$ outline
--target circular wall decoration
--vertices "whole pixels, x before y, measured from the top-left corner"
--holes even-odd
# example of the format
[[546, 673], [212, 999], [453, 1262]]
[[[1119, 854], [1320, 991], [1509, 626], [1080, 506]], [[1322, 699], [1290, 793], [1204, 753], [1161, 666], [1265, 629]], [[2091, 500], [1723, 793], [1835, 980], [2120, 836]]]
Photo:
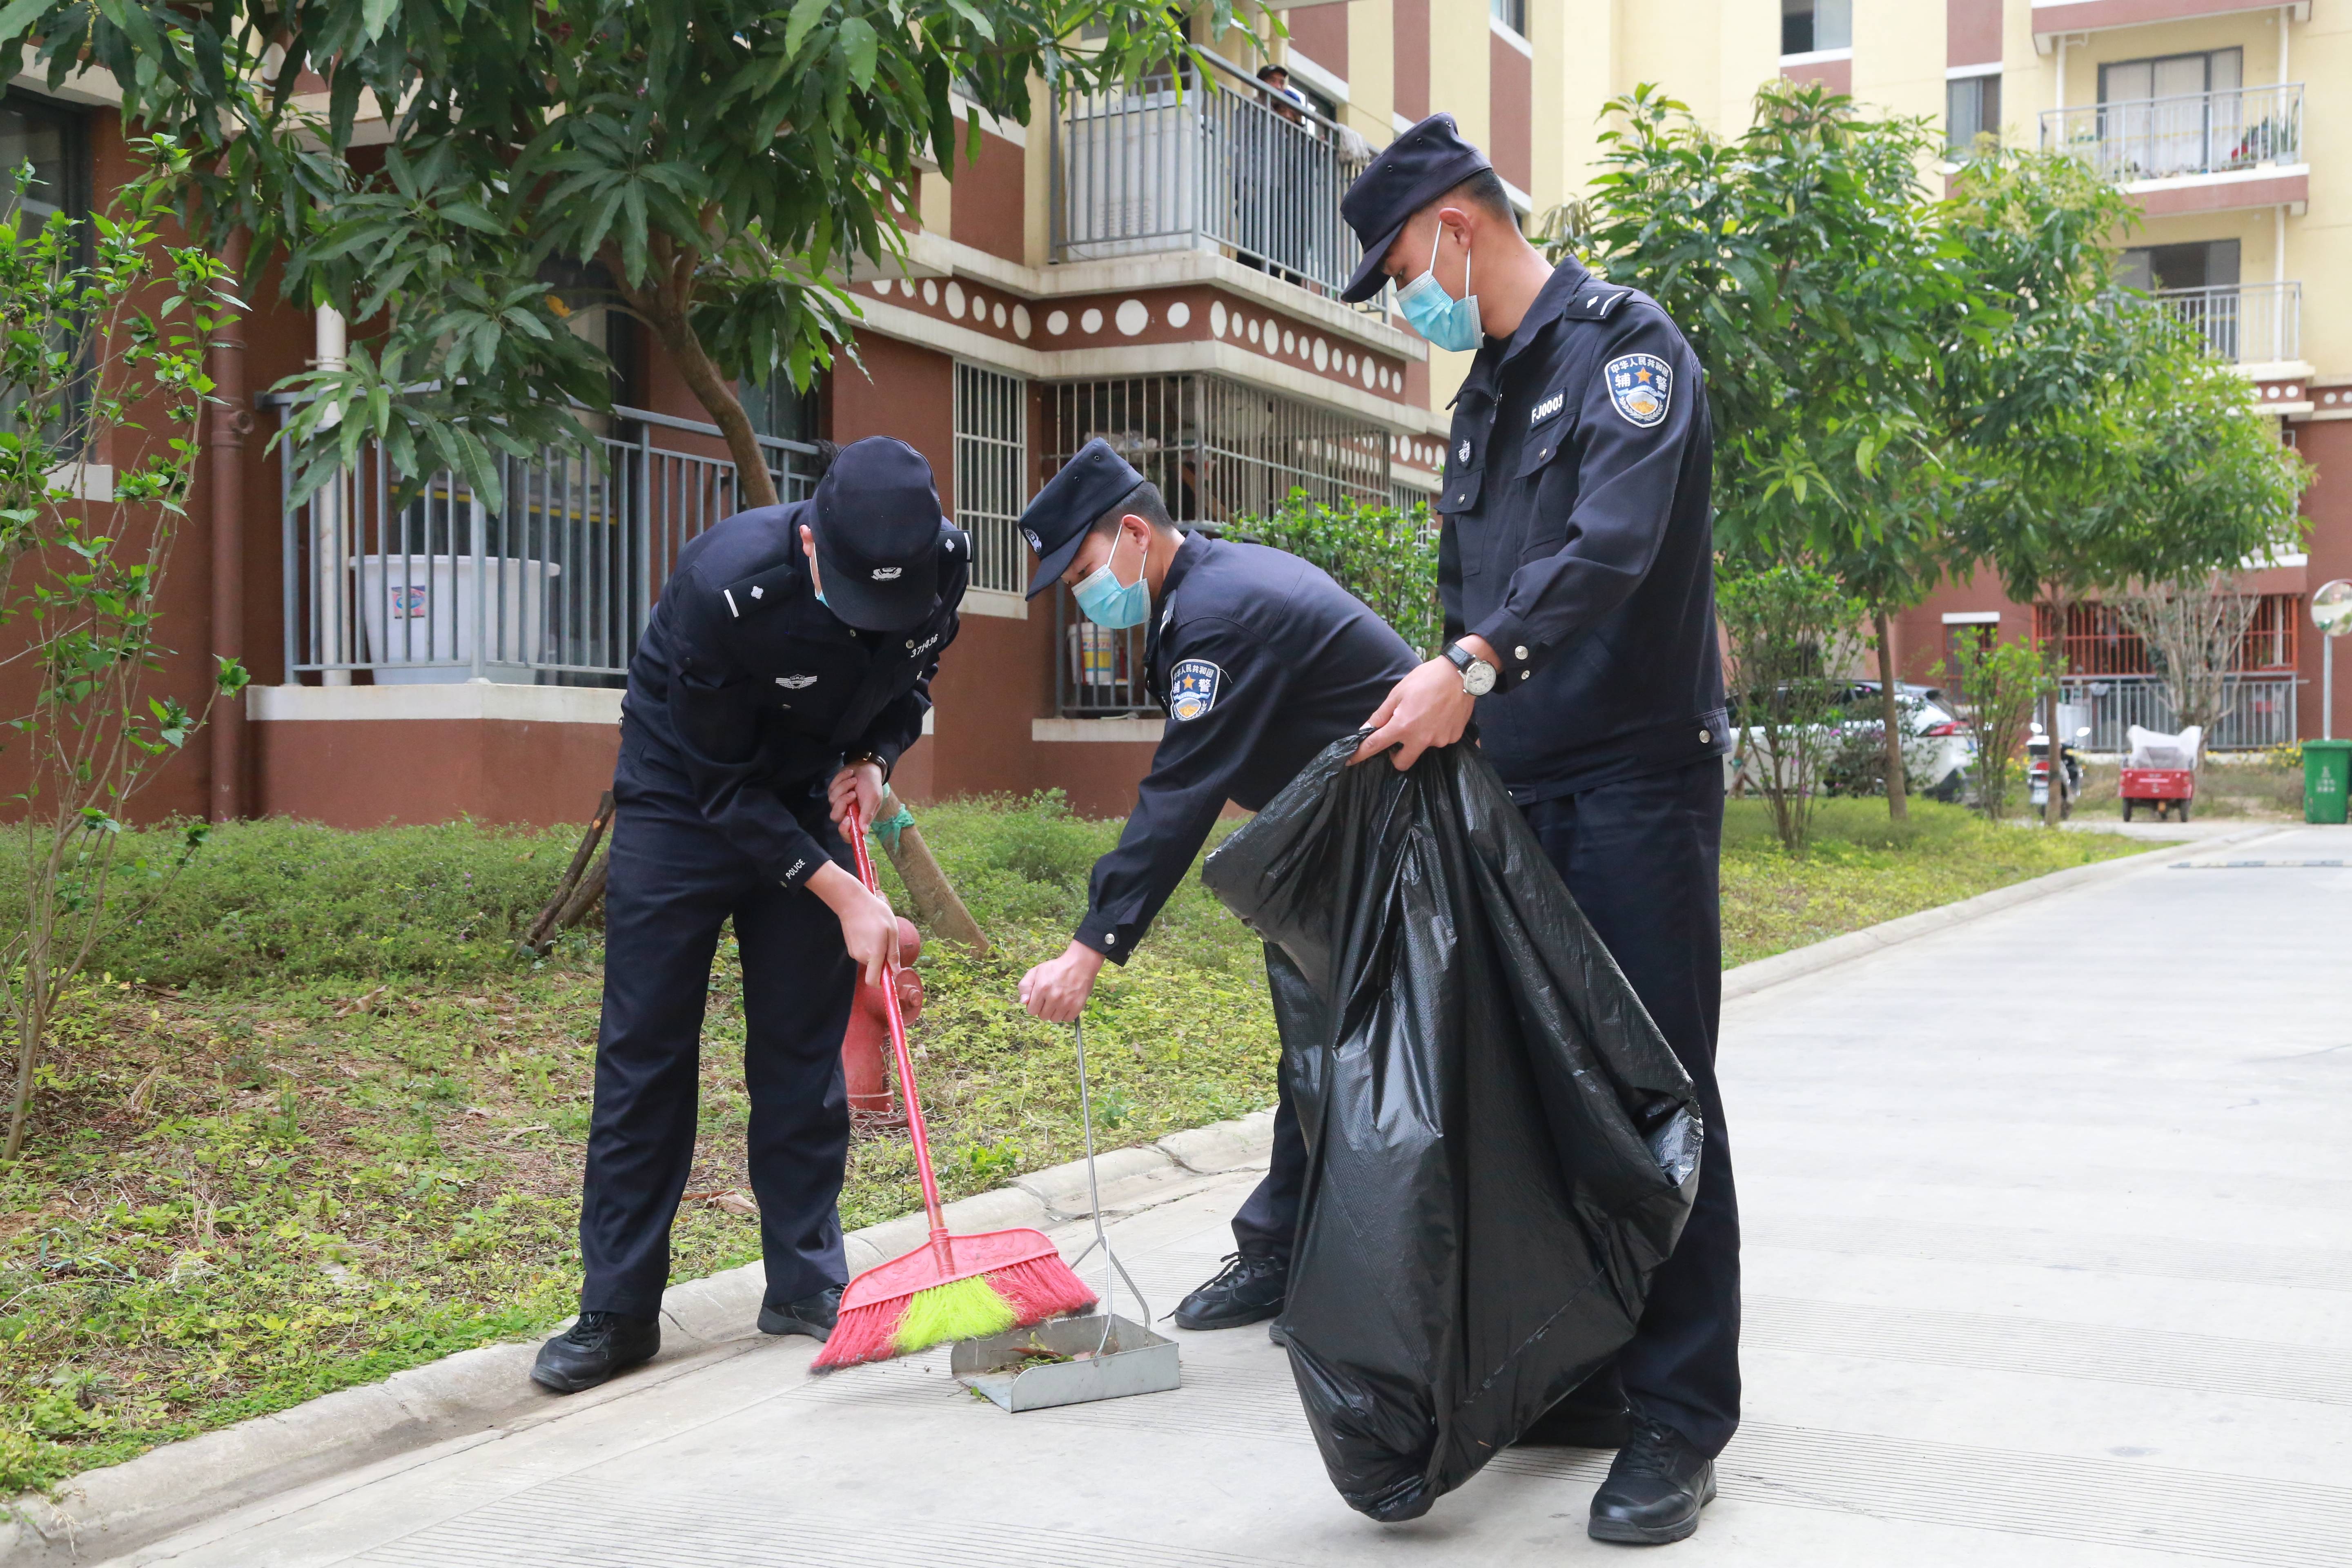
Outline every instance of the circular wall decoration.
[[1008, 323], [1008, 313], [1004, 302], [999, 301], [994, 304], [992, 314], [992, 319], [994, 325], [1002, 331]]
[[1255, 344], [1260, 341], [1261, 329], [1260, 322], [1254, 318], [1247, 322], [1247, 335], [1249, 342]]
[[1131, 337], [1139, 334], [1150, 324], [1150, 315], [1149, 309], [1139, 300], [1130, 299], [1122, 301], [1117, 308], [1115, 321], [1119, 333]]
[[879, 279], [873, 282], [872, 287], [877, 295], [887, 298], [891, 291], [892, 284], [891, 280], [887, 279]]
[[1330, 363], [1330, 353], [1328, 341], [1318, 338], [1313, 343], [1313, 361], [1318, 372], [1328, 370]]
[[1048, 334], [1058, 337], [1065, 334], [1069, 328], [1069, 319], [1066, 311], [1055, 310], [1048, 314], [1045, 321], [1045, 327]]
[[1282, 335], [1283, 352], [1286, 354], [1294, 352], [1296, 341], [1295, 334], [1290, 331], [1285, 330]]
[[898, 283], [898, 289], [901, 296], [909, 299], [914, 298], [917, 291], [915, 282], [909, 279], [901, 279]]
[[1025, 306], [1017, 304], [1012, 310], [1012, 321], [1016, 336], [1025, 342], [1032, 335], [1032, 318]]
[[1090, 334], [1100, 332], [1103, 323], [1103, 314], [1099, 309], [1089, 308], [1080, 316], [1080, 325], [1082, 331]]
[[1210, 325], [1213, 336], [1222, 340], [1226, 334], [1227, 316], [1223, 301], [1216, 301], [1212, 304], [1210, 311]]
[[1168, 305], [1165, 310], [1165, 318], [1171, 327], [1180, 329], [1186, 327], [1189, 323], [1191, 312], [1189, 305], [1179, 300]]
[[935, 307], [938, 303], [939, 292], [936, 281], [926, 279], [922, 285], [922, 296], [926, 305]]
[[1368, 358], [1363, 361], [1361, 371], [1361, 380], [1368, 389], [1374, 385], [1377, 366]]
[[965, 295], [961, 284], [951, 280], [946, 285], [945, 295], [948, 310], [951, 318], [961, 319], [964, 313], [965, 304]]

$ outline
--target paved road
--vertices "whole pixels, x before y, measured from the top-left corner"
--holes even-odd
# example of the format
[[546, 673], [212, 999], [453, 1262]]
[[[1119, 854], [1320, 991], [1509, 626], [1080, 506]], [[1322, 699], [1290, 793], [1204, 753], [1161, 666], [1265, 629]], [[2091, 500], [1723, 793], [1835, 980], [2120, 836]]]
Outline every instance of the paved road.
[[[2131, 875], [2009, 910], [1748, 998], [1727, 1016], [1723, 1064], [1748, 1227], [1748, 1422], [1724, 1460], [1723, 1497], [1673, 1564], [2147, 1567], [2196, 1563], [2352, 1564], [2352, 978], [2346, 961], [2352, 871], [2278, 862], [2352, 858], [2352, 832], [2339, 828], [2165, 858]], [[1599, 1455], [1513, 1450], [1420, 1522], [1384, 1529], [1348, 1511], [1326, 1482], [1278, 1353], [1255, 1330], [1181, 1339], [1181, 1392], [1012, 1418], [960, 1393], [935, 1357], [811, 1382], [803, 1342], [752, 1341], [579, 1401], [529, 1427], [461, 1441], [279, 1500], [121, 1560], [207, 1568], [919, 1564], [1024, 1565], [1506, 1564], [1625, 1560], [1581, 1533]], [[1118, 1239], [1160, 1309], [1213, 1266], [1248, 1179], [1223, 1176], [1120, 1222]], [[2270, 864], [2188, 870], [2200, 858]]]

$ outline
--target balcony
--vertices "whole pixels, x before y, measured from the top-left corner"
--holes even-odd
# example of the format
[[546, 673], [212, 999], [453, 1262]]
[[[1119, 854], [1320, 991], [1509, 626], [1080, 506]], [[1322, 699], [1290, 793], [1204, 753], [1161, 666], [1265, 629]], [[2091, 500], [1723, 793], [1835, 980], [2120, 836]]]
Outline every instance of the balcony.
[[[725, 458], [717, 426], [633, 408], [618, 408], [614, 434], [598, 438], [596, 452], [545, 447], [528, 458], [501, 458], [502, 504], [493, 506], [457, 472], [435, 472], [405, 506], [392, 503], [399, 476], [373, 442], [362, 448], [358, 464], [283, 514], [283, 613], [288, 680], [310, 671], [334, 686], [366, 669], [376, 685], [428, 685], [482, 680], [509, 685], [617, 686], [680, 547], [738, 509], [735, 465]], [[814, 489], [814, 447], [762, 437], [772, 479], [784, 500], [803, 500]], [[281, 447], [281, 494], [291, 493], [288, 452]]]
[[2300, 359], [2301, 281], [2159, 289], [2152, 298], [2201, 337], [2211, 353], [2235, 364], [2277, 363]]
[[2214, 178], [2255, 178], [2265, 173], [2299, 172], [2304, 160], [2304, 84], [2288, 83], [2161, 98], [2116, 100], [2042, 111], [2041, 142], [2045, 151], [2061, 151], [2086, 160], [2104, 179], [2132, 186]]
[[1360, 136], [1309, 110], [1278, 99], [1237, 68], [1213, 58], [1206, 77], [1163, 77], [1135, 89], [1067, 97], [1055, 121], [1053, 139], [1053, 258], [1059, 262], [1094, 261], [1181, 250], [1209, 249], [1322, 295], [1336, 295], [1353, 270], [1360, 247], [1339, 215], [1340, 197], [1372, 156]]

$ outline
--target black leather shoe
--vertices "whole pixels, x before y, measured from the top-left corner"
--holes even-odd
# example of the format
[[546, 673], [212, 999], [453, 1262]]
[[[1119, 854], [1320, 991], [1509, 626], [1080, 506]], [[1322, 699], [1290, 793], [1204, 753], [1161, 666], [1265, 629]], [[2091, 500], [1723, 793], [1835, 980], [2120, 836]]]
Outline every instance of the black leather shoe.
[[782, 1306], [763, 1303], [756, 1323], [761, 1332], [772, 1335], [802, 1334], [822, 1342], [827, 1340], [836, 1323], [843, 1287], [836, 1286]]
[[1636, 1416], [1631, 1421], [1628, 1437], [1592, 1500], [1588, 1533], [1597, 1541], [1637, 1544], [1663, 1544], [1685, 1539], [1696, 1531], [1701, 1509], [1717, 1495], [1712, 1459], [1701, 1455], [1671, 1427]]
[[558, 1394], [572, 1394], [600, 1384], [624, 1370], [652, 1359], [661, 1346], [658, 1320], [636, 1318], [608, 1311], [583, 1312], [567, 1331], [544, 1342], [530, 1376], [538, 1384]]
[[1213, 1331], [1244, 1326], [1274, 1317], [1281, 1310], [1286, 1293], [1288, 1260], [1267, 1253], [1239, 1253], [1228, 1256], [1222, 1272], [1186, 1297], [1172, 1312], [1174, 1323], [1189, 1331]]

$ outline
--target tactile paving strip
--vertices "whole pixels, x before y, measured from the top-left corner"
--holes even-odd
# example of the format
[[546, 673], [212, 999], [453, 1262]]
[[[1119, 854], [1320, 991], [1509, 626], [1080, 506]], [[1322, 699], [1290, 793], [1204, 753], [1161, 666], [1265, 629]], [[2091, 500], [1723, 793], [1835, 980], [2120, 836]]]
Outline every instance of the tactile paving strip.
[[1742, 1341], [1749, 1348], [2075, 1378], [2199, 1392], [2342, 1405], [2352, 1405], [2352, 1355], [2303, 1345], [1986, 1314], [1884, 1308], [1799, 1299], [1749, 1296], [1743, 1301]]

